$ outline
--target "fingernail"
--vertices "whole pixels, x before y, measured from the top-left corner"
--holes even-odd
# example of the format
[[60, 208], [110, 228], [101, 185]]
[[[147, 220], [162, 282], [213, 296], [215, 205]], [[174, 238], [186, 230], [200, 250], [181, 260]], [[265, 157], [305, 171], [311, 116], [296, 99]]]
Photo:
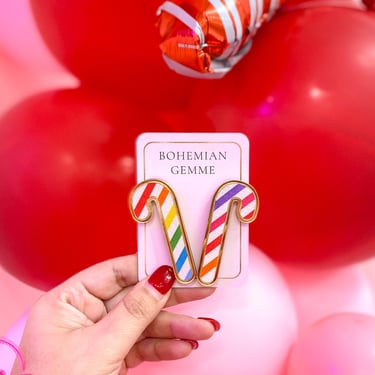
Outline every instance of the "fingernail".
[[189, 343], [190, 343], [192, 347], [192, 350], [196, 350], [199, 346], [199, 345], [198, 341], [194, 340], [185, 339], [181, 340]]
[[173, 284], [175, 280], [175, 276], [172, 267], [165, 265], [163, 265], [153, 272], [153, 274], [149, 277], [148, 282], [151, 286], [152, 286], [160, 293], [164, 295], [171, 289]]
[[206, 321], [210, 322], [213, 326], [215, 331], [219, 331], [221, 327], [221, 324], [216, 320], [212, 318], [204, 317], [199, 317], [198, 319], [206, 320]]

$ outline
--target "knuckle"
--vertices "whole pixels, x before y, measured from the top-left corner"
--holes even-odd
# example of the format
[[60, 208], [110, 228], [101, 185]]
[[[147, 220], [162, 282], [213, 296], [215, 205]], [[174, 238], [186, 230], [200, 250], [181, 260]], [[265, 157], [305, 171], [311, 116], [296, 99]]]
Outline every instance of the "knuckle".
[[147, 318], [147, 319], [153, 316], [153, 311], [152, 304], [148, 299], [143, 296], [128, 295], [128, 298], [124, 298], [123, 301], [124, 306], [128, 313], [132, 316], [137, 319], [143, 319]]

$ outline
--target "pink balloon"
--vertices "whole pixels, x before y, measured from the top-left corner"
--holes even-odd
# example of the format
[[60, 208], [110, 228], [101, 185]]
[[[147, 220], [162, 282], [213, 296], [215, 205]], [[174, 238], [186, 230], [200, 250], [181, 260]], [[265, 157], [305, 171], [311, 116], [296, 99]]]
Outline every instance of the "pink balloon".
[[296, 308], [299, 322], [300, 331], [319, 320], [329, 315], [346, 312], [352, 312], [368, 314], [375, 314], [375, 303], [371, 285], [365, 274], [364, 270], [358, 265], [354, 265], [345, 267], [324, 269], [307, 269], [303, 267], [297, 267], [282, 265], [278, 266], [286, 280], [296, 304]]
[[14, 0], [10, 1], [0, 1], [0, 115], [5, 111], [22, 99], [39, 91], [48, 90], [60, 87], [74, 87], [78, 85], [78, 80], [63, 67], [55, 58], [46, 46], [37, 29], [31, 12], [30, 5], [28, 0]]
[[[14, 330], [8, 327], [15, 323], [15, 319], [20, 316], [23, 312], [31, 307], [40, 297], [43, 293], [42, 291], [34, 288], [24, 283], [17, 279], [9, 273], [0, 265], [0, 302], [2, 307], [0, 311], [0, 336], [6, 335], [15, 341]], [[0, 254], [3, 254], [1, 247], [0, 248]]]
[[13, 58], [3, 50], [0, 45], [0, 115], [20, 100], [33, 93], [40, 87], [35, 76], [33, 76], [27, 71]]
[[177, 361], [154, 363], [145, 363], [131, 371], [131, 375], [144, 375], [148, 374], [157, 375], [173, 374], [184, 375], [204, 375], [208, 374], [223, 375], [233, 374], [238, 375], [281, 375], [291, 346], [296, 338], [297, 332], [296, 315], [293, 303], [288, 289], [276, 266], [258, 249], [250, 247], [249, 279], [241, 286], [236, 288], [226, 287], [219, 288], [211, 298], [186, 304], [171, 309], [181, 313], [197, 316], [213, 317], [221, 322], [221, 329], [208, 342], [200, 342], [200, 347], [187, 358]]
[[[0, 116], [6, 111], [23, 99], [38, 92], [59, 87], [73, 87], [77, 85], [77, 80], [69, 74], [59, 70], [47, 72], [40, 67], [34, 70], [30, 67], [25, 67], [24, 65], [1, 46], [1, 39], [0, 42]], [[1, 24], [1, 4], [0, 6], [0, 26]]]
[[287, 375], [375, 375], [375, 318], [369, 315], [354, 313], [344, 313], [330, 316], [321, 320], [309, 328], [301, 337], [292, 350], [288, 366]]
[[26, 66], [37, 68], [41, 71], [48, 71], [63, 70], [62, 65], [58, 63], [45, 44], [36, 26], [34, 18], [31, 12], [30, 4], [28, 0], [14, 0], [10, 1], [0, 1], [0, 47], [7, 51], [10, 56], [20, 63]]

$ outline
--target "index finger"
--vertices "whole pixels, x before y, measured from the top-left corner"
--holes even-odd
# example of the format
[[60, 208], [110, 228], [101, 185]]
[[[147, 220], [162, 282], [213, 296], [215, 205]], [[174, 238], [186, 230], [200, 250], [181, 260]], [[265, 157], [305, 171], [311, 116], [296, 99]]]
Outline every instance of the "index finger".
[[[191, 288], [173, 288], [170, 297], [166, 303], [165, 307], [169, 307], [183, 303], [206, 298], [212, 294], [213, 294], [216, 288], [210, 287], [195, 287]], [[130, 289], [126, 288], [121, 290], [120, 292], [111, 298], [105, 301], [105, 305], [108, 312], [111, 310], [123, 299]]]
[[[92, 266], [80, 272], [65, 282], [62, 287], [81, 285], [92, 295], [104, 301], [109, 312], [127, 293], [127, 288], [133, 286], [138, 282], [137, 263], [137, 254], [133, 254], [125, 256], [110, 259]], [[205, 298], [212, 294], [215, 288], [199, 287], [197, 288], [174, 288], [168, 301], [167, 306], [176, 305], [182, 303]]]

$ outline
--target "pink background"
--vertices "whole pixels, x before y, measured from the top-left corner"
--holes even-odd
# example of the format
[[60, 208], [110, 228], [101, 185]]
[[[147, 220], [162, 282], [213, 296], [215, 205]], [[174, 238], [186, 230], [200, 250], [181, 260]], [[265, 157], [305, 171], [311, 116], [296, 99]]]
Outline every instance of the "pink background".
[[[33, 93], [57, 87], [71, 87], [77, 84], [76, 80], [59, 65], [50, 54], [40, 38], [30, 13], [27, 0], [14, 0], [10, 1], [3, 1], [0, 5], [0, 115], [13, 105], [23, 98]], [[38, 298], [42, 292], [22, 283], [13, 277], [1, 267], [1, 247], [0, 249], [0, 299], [1, 303], [0, 316], [0, 336], [4, 335], [11, 326], [32, 304]], [[372, 291], [375, 296], [375, 258], [361, 264], [372, 287]]]
[[[0, 7], [0, 116], [9, 108], [24, 98], [34, 93], [59, 87], [70, 87], [77, 85], [77, 80], [65, 71], [49, 52], [40, 37], [33, 20], [29, 7], [29, 0], [14, 0], [1, 2]], [[1, 247], [0, 249], [0, 299], [1, 303], [0, 316], [0, 336], [4, 334], [7, 330], [30, 306], [39, 296], [42, 292], [22, 283], [13, 277], [1, 267]]]

